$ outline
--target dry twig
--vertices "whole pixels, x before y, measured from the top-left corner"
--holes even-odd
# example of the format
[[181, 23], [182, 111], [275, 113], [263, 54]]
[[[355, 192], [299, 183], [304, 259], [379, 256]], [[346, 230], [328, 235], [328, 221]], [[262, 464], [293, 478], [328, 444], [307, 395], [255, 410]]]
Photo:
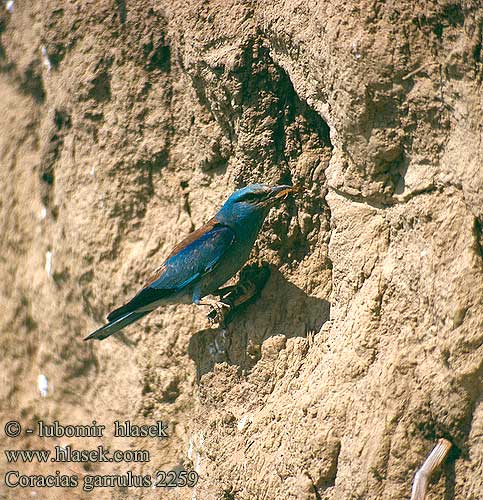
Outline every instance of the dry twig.
[[427, 63], [420, 66], [403, 77], [402, 76], [402, 80], [406, 80], [410, 78], [426, 68], [438, 65], [439, 63], [434, 62], [432, 63]]
[[426, 459], [422, 466], [415, 475], [413, 484], [411, 500], [424, 500], [426, 496], [427, 487], [432, 475], [441, 465], [447, 456], [450, 450], [452, 445], [448, 440], [441, 438]]

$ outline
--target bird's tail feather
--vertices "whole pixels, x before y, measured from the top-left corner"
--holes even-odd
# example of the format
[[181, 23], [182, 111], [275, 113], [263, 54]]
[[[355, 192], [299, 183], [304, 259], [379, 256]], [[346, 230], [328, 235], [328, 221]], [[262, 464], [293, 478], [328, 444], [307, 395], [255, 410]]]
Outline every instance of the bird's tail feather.
[[152, 309], [157, 308], [155, 304], [163, 298], [173, 293], [173, 289], [166, 289], [152, 288], [148, 286], [142, 290], [128, 302], [122, 306], [110, 312], [107, 316], [107, 320], [111, 322], [115, 321], [119, 318], [126, 315], [127, 313], [137, 311], [146, 307], [148, 309]]
[[126, 314], [133, 311], [134, 310], [130, 308], [130, 304], [128, 301], [128, 303], [112, 311], [107, 315], [107, 319], [109, 322], [113, 322], [120, 318], [121, 317], [126, 316]]
[[104, 325], [83, 339], [85, 340], [89, 340], [93, 339], [102, 340], [117, 332], [125, 327], [130, 324], [136, 321], [146, 315], [152, 311], [143, 311], [141, 312], [129, 312], [113, 321], [110, 321], [108, 324]]

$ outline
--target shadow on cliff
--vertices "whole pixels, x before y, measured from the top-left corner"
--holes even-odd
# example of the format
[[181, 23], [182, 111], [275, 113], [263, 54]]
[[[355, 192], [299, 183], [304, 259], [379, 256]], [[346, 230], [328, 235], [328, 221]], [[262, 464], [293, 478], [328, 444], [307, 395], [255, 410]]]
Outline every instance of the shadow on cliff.
[[225, 362], [229, 364], [239, 366], [242, 371], [249, 371], [254, 367], [261, 357], [261, 346], [264, 340], [272, 336], [283, 335], [287, 338], [298, 337], [306, 337], [309, 331], [318, 331], [329, 318], [330, 310], [330, 304], [325, 300], [308, 295], [302, 290], [285, 279], [277, 269], [271, 267], [271, 275], [261, 293], [259, 298], [235, 315], [232, 321], [225, 329], [219, 328], [211, 328], [200, 330], [191, 337], [188, 351], [197, 368], [197, 382], [205, 374], [213, 370], [215, 364]]

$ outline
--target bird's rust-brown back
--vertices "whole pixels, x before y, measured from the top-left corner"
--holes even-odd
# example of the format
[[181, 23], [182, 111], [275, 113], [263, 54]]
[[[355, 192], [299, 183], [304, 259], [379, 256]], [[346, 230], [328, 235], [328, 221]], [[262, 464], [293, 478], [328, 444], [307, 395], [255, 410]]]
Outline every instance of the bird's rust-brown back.
[[188, 235], [180, 242], [174, 247], [164, 261], [154, 272], [146, 282], [144, 286], [148, 286], [149, 285], [161, 277], [166, 267], [166, 262], [204, 234], [213, 229], [218, 223], [215, 217], [214, 217], [205, 224]]

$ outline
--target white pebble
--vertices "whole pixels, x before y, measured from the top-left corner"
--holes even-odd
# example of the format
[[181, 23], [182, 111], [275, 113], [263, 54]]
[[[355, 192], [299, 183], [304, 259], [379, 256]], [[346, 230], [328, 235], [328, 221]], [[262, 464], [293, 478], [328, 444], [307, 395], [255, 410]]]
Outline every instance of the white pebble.
[[218, 354], [218, 350], [215, 342], [212, 342], [208, 344], [207, 348], [208, 352], [212, 358], [213, 357], [217, 355], [215, 354]]
[[47, 215], [47, 210], [45, 206], [42, 206], [39, 217], [39, 221], [40, 219], [41, 221], [45, 219]]
[[6, 10], [11, 13], [13, 12], [14, 2], [14, 0], [8, 0], [6, 3]]
[[45, 66], [48, 72], [50, 72], [52, 66], [50, 60], [48, 56], [47, 51], [45, 46], [42, 46], [41, 49], [41, 54], [42, 52], [44, 66]]
[[241, 432], [243, 431], [246, 426], [251, 420], [251, 419], [248, 415], [244, 415], [239, 421], [237, 425], [238, 430]]
[[40, 393], [42, 397], [46, 397], [48, 393], [48, 381], [47, 377], [43, 374], [39, 374], [38, 377], [38, 388]]
[[199, 453], [196, 455], [196, 459], [194, 464], [194, 468], [195, 472], [199, 473], [201, 466], [201, 456]]
[[353, 41], [351, 46], [352, 50], [352, 54], [353, 53], [355, 58], [358, 60], [361, 58], [361, 55], [359, 51], [358, 50], [358, 43], [355, 41]]
[[191, 437], [190, 437], [188, 449], [187, 454], [188, 458], [191, 460], [193, 456], [193, 441]]
[[51, 251], [47, 251], [46, 253], [45, 260], [45, 271], [46, 271], [48, 276], [51, 276], [52, 264], [52, 253]]

